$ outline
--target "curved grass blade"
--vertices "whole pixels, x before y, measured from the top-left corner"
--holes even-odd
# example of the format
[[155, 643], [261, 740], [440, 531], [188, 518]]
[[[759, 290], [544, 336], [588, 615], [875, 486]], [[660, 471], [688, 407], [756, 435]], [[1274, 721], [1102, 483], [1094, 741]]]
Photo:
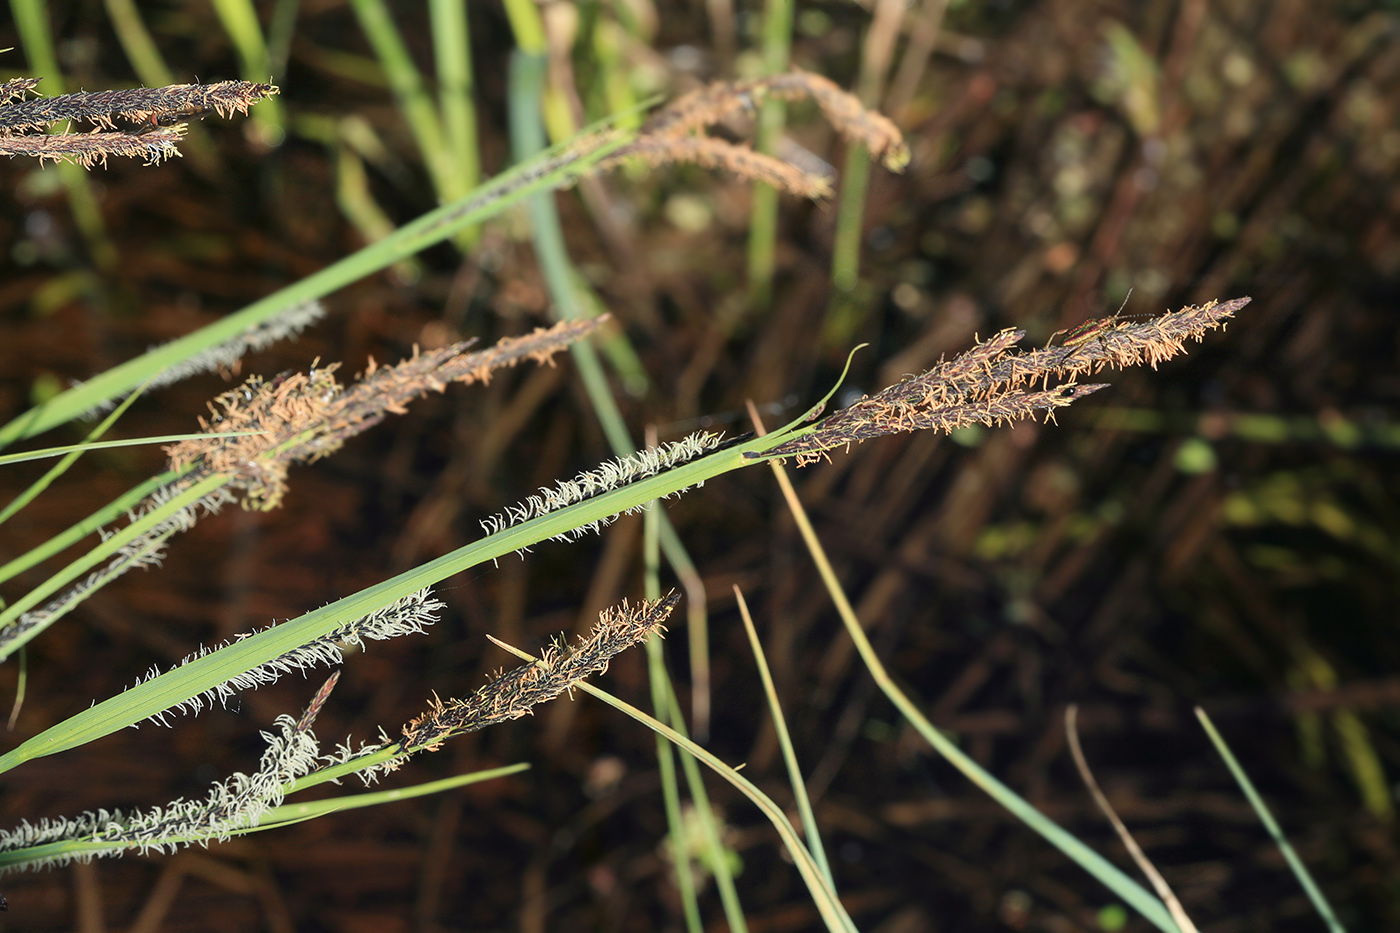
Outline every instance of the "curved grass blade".
[[0, 756], [0, 773], [30, 759], [65, 751], [144, 720], [330, 632], [346, 621], [368, 615], [399, 599], [454, 574], [663, 497], [749, 464], [743, 454], [773, 445], [775, 434], [725, 449], [657, 475], [503, 529], [483, 539], [206, 656], [90, 707]]
[[782, 465], [773, 461], [772, 466], [793, 516], [851, 638], [876, 683], [904, 717], [937, 752], [982, 790], [1105, 885], [1164, 933], [1181, 933], [1160, 900], [1119, 869], [1041, 813], [1027, 801], [980, 766], [933, 726], [891, 679], [868, 640], [834, 572]]

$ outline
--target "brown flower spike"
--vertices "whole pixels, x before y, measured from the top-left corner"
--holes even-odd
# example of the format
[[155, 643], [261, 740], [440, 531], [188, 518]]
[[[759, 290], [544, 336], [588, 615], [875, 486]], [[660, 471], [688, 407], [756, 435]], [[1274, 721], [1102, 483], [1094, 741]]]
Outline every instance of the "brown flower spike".
[[[282, 375], [269, 382], [254, 377], [238, 388], [225, 392], [210, 407], [213, 422], [201, 419], [206, 435], [166, 447], [172, 469], [179, 470], [198, 462], [202, 474], [227, 474], [233, 478], [230, 485], [245, 491], [244, 506], [265, 510], [277, 507], [285, 490], [287, 470], [292, 463], [310, 463], [338, 449], [346, 440], [381, 422], [389, 413], [402, 414], [412, 400], [433, 391], [442, 392], [451, 383], [487, 382], [494, 370], [529, 361], [544, 363], [597, 328], [607, 317], [563, 323], [516, 338], [505, 338], [486, 350], [468, 352], [471, 340], [415, 356], [394, 366], [380, 368], [371, 360], [363, 377], [344, 389], [333, 376], [338, 364]], [[261, 433], [229, 436], [247, 430]]]
[[1184, 343], [1220, 327], [1252, 299], [1242, 298], [1220, 303], [1213, 301], [1135, 323], [1113, 317], [1094, 322], [1080, 339], [1038, 350], [1020, 351], [1012, 349], [1024, 336], [1024, 331], [1006, 330], [918, 376], [910, 377], [829, 416], [805, 432], [763, 454], [747, 454], [750, 458], [796, 456], [799, 465], [820, 461], [829, 450], [883, 435], [929, 429], [945, 431], [978, 423], [992, 425], [1016, 420], [1044, 411], [1051, 418], [1054, 411], [1105, 387], [1101, 384], [1079, 384], [1077, 378], [1109, 367], [1118, 368], [1145, 363], [1154, 366], [1184, 351]]
[[[23, 99], [37, 88], [38, 78], [16, 78], [0, 85], [0, 155], [27, 155], [43, 159], [70, 160], [86, 167], [105, 163], [108, 156], [141, 156], [151, 165], [180, 154], [176, 146], [185, 132], [185, 122], [213, 113], [223, 117], [246, 113], [258, 101], [281, 92], [275, 85], [240, 81], [87, 92]], [[91, 132], [42, 133], [43, 128], [72, 120], [86, 120], [95, 125]]]
[[404, 726], [399, 744], [400, 751], [435, 750], [448, 738], [531, 714], [533, 707], [558, 697], [588, 675], [605, 671], [611, 659], [628, 648], [664, 630], [663, 624], [680, 600], [678, 592], [657, 601], [644, 601], [634, 607], [626, 603], [603, 611], [591, 632], [572, 645], [560, 642], [543, 652], [539, 660], [501, 673], [467, 699], [433, 700], [427, 711]]

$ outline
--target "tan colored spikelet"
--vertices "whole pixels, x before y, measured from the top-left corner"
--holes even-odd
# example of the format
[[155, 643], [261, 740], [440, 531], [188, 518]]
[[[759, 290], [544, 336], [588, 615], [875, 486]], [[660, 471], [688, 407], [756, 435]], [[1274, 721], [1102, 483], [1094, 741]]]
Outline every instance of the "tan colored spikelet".
[[29, 93], [35, 90], [39, 82], [39, 78], [27, 77], [20, 77], [8, 80], [0, 85], [0, 105], [6, 104], [13, 100], [22, 99]]
[[764, 80], [764, 90], [787, 100], [810, 98], [815, 101], [834, 128], [849, 140], [862, 144], [891, 171], [900, 172], [910, 163], [911, 155], [902, 134], [892, 121], [879, 112], [866, 108], [855, 95], [845, 91], [825, 77], [798, 69]]
[[636, 158], [654, 166], [672, 162], [687, 162], [720, 169], [806, 197], [821, 197], [830, 194], [830, 180], [768, 155], [703, 134], [704, 130], [742, 112], [753, 112], [766, 96], [788, 100], [813, 99], [826, 118], [843, 137], [866, 147], [892, 171], [902, 171], [910, 161], [910, 152], [898, 128], [888, 118], [863, 106], [860, 100], [819, 75], [795, 69], [787, 73], [748, 81], [714, 83], [686, 94], [656, 112], [644, 124], [638, 138], [599, 164], [607, 169]]
[[743, 178], [766, 183], [800, 197], [817, 198], [830, 196], [832, 190], [828, 179], [803, 171], [792, 164], [749, 148], [706, 136], [683, 136], [679, 137], [643, 138], [627, 148], [627, 155], [655, 166], [674, 163], [692, 163], [703, 167], [724, 170]]
[[607, 321], [605, 317], [566, 322], [516, 338], [508, 338], [485, 350], [469, 352], [470, 341], [415, 356], [390, 368], [371, 365], [360, 379], [346, 389], [334, 378], [338, 364], [312, 368], [308, 373], [285, 373], [268, 382], [256, 376], [210, 403], [210, 419], [201, 419], [205, 434], [164, 448], [179, 478], [155, 490], [129, 512], [132, 522], [203, 486], [207, 491], [124, 543], [114, 558], [104, 567], [65, 587], [41, 607], [31, 610], [0, 632], [0, 645], [61, 617], [98, 588], [137, 567], [158, 562], [170, 538], [196, 525], [200, 509], [207, 515], [238, 499], [245, 508], [266, 510], [277, 507], [285, 493], [290, 465], [315, 461], [425, 393], [444, 390], [450, 383], [485, 381], [496, 370], [528, 361], [545, 362]]
[[377, 367], [372, 361], [360, 379], [345, 388], [334, 378], [339, 364], [314, 368], [308, 373], [285, 373], [270, 382], [256, 376], [210, 403], [211, 419], [200, 419], [205, 435], [165, 447], [172, 469], [181, 470], [197, 463], [204, 474], [224, 474], [235, 478], [232, 485], [244, 491], [244, 507], [265, 509], [277, 507], [285, 491], [287, 470], [292, 463], [310, 463], [338, 449], [348, 440], [392, 414], [405, 412], [407, 403], [429, 392], [443, 392], [450, 383], [488, 382], [491, 372], [527, 361], [550, 362], [553, 355], [595, 330], [607, 317], [565, 322], [516, 338], [506, 338], [487, 349], [470, 353], [471, 340], [414, 356], [395, 366]]
[[715, 82], [687, 93], [660, 109], [645, 122], [641, 130], [643, 136], [662, 137], [692, 134], [717, 125], [738, 112], [754, 110], [755, 103], [750, 91], [753, 82]]
[[41, 164], [46, 159], [54, 161], [72, 161], [88, 169], [99, 164], [106, 168], [108, 156], [141, 157], [149, 164], [155, 165], [171, 157], [181, 156], [176, 144], [184, 137], [186, 127], [179, 125], [139, 134], [104, 132], [53, 135], [43, 134], [0, 136], [0, 155], [25, 155], [38, 158]]

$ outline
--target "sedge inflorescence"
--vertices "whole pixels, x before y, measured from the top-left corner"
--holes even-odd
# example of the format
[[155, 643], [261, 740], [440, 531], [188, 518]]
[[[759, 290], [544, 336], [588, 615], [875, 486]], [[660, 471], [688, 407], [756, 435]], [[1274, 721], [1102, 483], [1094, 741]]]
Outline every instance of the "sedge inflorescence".
[[754, 457], [795, 457], [800, 465], [820, 461], [827, 451], [884, 435], [932, 429], [945, 432], [975, 424], [1000, 424], [1059, 409], [1105, 386], [1077, 382], [1080, 376], [1143, 363], [1154, 366], [1184, 351], [1185, 343], [1221, 326], [1251, 299], [1241, 298], [1222, 303], [1213, 301], [1141, 321], [1103, 319], [1090, 339], [1028, 351], [1015, 349], [1025, 332], [1008, 329], [917, 376], [912, 376], [828, 416], [784, 443]]

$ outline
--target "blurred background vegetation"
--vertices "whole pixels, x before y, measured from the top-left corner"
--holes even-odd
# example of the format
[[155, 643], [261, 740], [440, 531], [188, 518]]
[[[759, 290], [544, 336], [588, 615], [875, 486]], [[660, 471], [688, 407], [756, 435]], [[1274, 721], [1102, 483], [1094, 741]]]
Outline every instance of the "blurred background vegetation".
[[[708, 424], [744, 431], [744, 400], [785, 421], [823, 394], [857, 342], [852, 391], [875, 390], [1005, 326], [1039, 342], [1087, 318], [1252, 295], [1237, 324], [1159, 372], [1130, 372], [1050, 425], [883, 439], [799, 473], [800, 491], [880, 652], [938, 726], [1047, 813], [1121, 862], [1123, 854], [1074, 773], [1062, 736], [1065, 705], [1078, 702], [1085, 751], [1109, 797], [1205, 931], [1317, 929], [1320, 923], [1190, 714], [1195, 703], [1210, 711], [1352, 929], [1400, 928], [1395, 790], [1399, 767], [1400, 427], [1400, 11], [1394, 3], [1222, 0], [800, 3], [764, 53], [765, 8], [755, 3], [615, 1], [539, 6], [549, 61], [546, 124], [555, 135], [714, 79], [757, 74], [785, 56], [877, 104], [908, 134], [914, 162], [897, 176], [848, 153], [810, 106], [791, 106], [777, 152], [841, 174], [832, 202], [778, 201], [770, 272], [750, 233], [766, 214], [751, 185], [694, 168], [614, 173], [557, 196], [577, 274], [636, 346], [641, 365], [615, 379], [629, 427], [671, 439]], [[0, 417], [297, 280], [511, 164], [506, 76], [523, 25], [496, 2], [466, 3], [470, 51], [445, 49], [426, 4], [330, 0], [140, 4], [77, 0], [45, 9], [64, 86], [46, 75], [41, 92], [272, 75], [283, 94], [245, 121], [197, 123], [183, 159], [156, 169], [118, 160], [85, 176], [14, 161], [0, 165]], [[454, 743], [411, 764], [416, 780], [522, 760], [535, 767], [516, 777], [164, 858], [137, 858], [4, 880], [16, 929], [145, 928], [224, 930], [680, 929], [651, 736], [583, 698]], [[844, 897], [861, 929], [886, 931], [1127, 929], [1103, 889], [982, 796], [911, 735], [854, 660], [766, 470], [732, 475], [665, 505], [701, 571], [712, 612], [710, 747], [781, 801], [790, 799], [730, 588], [738, 583], [755, 609]], [[485, 389], [430, 399], [294, 478], [283, 509], [203, 521], [155, 571], [127, 576], [30, 646], [28, 695], [13, 732], [26, 737], [206, 643], [309, 609], [478, 537], [477, 518], [611, 454], [568, 365], [506, 374]], [[463, 696], [507, 660], [482, 634], [530, 647], [589, 624], [601, 605], [639, 593], [640, 522], [625, 519], [598, 538], [547, 547], [441, 589], [451, 611], [428, 639], [379, 646], [351, 662], [318, 724], [327, 740], [404, 721], [431, 692]], [[472, 334], [489, 339], [544, 323], [549, 300], [522, 211], [332, 295], [324, 323], [243, 363], [246, 375], [341, 359], [350, 371]], [[238, 710], [111, 738], [5, 775], [3, 822], [196, 795], [213, 779], [253, 766], [260, 727], [304, 704], [313, 686], [289, 680], [243, 697]], [[764, 819], [716, 784], [752, 930], [810, 930], [816, 912]], [[84, 458], [71, 495], [48, 495], [0, 529], [4, 554], [33, 546], [161, 466], [159, 451], [130, 447]], [[140, 400], [121, 425], [124, 436], [184, 432], [228, 382], [209, 375]], [[46, 73], [16, 31], [23, 2], [0, 28], [5, 76]], [[603, 685], [639, 703], [647, 694], [641, 654], [615, 662]], [[44, 466], [0, 473], [7, 500]], [[683, 680], [688, 641], [678, 625], [667, 647]], [[857, 191], [866, 201], [859, 229], [839, 222]]]

